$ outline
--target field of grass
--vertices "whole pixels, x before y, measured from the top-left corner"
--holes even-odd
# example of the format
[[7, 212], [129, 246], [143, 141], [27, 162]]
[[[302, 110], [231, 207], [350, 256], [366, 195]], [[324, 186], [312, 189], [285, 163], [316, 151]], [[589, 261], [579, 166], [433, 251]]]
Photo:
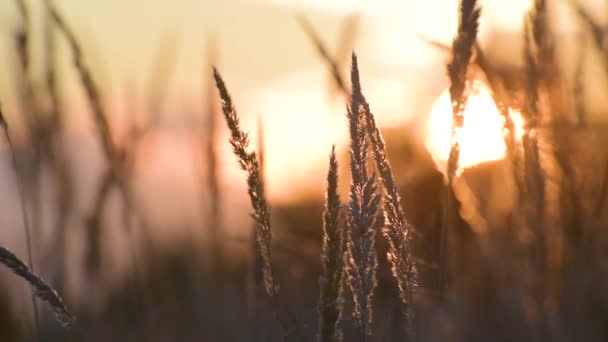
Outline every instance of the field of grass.
[[[607, 115], [589, 107], [603, 102], [608, 91], [608, 29], [585, 5], [575, 0], [533, 0], [523, 22], [518, 61], [499, 62], [477, 35], [485, 12], [477, 0], [460, 0], [453, 41], [447, 44], [422, 37], [446, 57], [446, 106], [436, 105], [427, 144], [421, 143], [413, 127], [384, 127], [354, 45], [360, 23], [357, 16], [346, 17], [337, 54], [327, 46], [324, 36], [304, 14], [295, 18], [328, 73], [328, 100], [343, 103], [343, 127], [348, 133], [345, 146], [327, 145], [326, 183], [305, 185], [312, 189], [305, 196], [290, 188], [279, 190], [294, 199], [274, 204], [268, 192], [274, 181], [267, 167], [268, 135], [278, 127], [258, 116], [257, 131], [249, 133], [241, 121], [249, 109], [241, 106], [217, 52], [221, 43], [209, 35], [199, 125], [186, 127], [179, 141], [188, 141], [197, 203], [184, 193], [171, 204], [172, 185], [159, 185], [155, 191], [142, 191], [141, 178], [154, 159], [142, 152], [159, 146], [149, 142], [163, 133], [161, 115], [175, 61], [173, 44], [162, 44], [150, 74], [145, 109], [129, 107], [128, 118], [119, 124], [99, 83], [101, 71], [91, 67], [92, 53], [83, 47], [81, 33], [50, 0], [39, 1], [44, 29], [35, 31], [30, 1], [14, 0], [20, 23], [10, 34], [14, 65], [7, 65], [19, 106], [17, 114], [1, 109], [3, 180], [7, 185], [3, 201], [15, 214], [24, 245], [13, 249], [0, 234], [0, 341], [543, 341], [608, 341], [608, 222], [608, 124]], [[68, 137], [68, 102], [58, 83], [64, 71], [56, 65], [67, 56], [76, 84], [86, 99], [86, 115], [93, 129], [86, 143]], [[553, 8], [565, 5], [579, 28], [576, 51], [562, 51], [560, 24]], [[196, 225], [176, 214], [168, 220], [157, 220], [151, 207], [170, 212], [193, 206], [202, 219]], [[220, 166], [223, 158], [232, 158], [242, 172], [228, 175]], [[486, 137], [484, 114], [499, 123], [494, 137]], [[101, 161], [89, 156], [88, 142], [98, 145]], [[242, 193], [226, 187], [227, 178], [244, 185]], [[473, 134], [488, 138], [480, 143], [470, 143]], [[44, 51], [42, 60], [33, 57], [34, 50]], [[310, 130], [305, 143], [319, 138]], [[602, 67], [592, 70], [589, 56]], [[14, 220], [4, 219], [0, 225], [15, 225]], [[228, 140], [219, 132], [227, 128]]]

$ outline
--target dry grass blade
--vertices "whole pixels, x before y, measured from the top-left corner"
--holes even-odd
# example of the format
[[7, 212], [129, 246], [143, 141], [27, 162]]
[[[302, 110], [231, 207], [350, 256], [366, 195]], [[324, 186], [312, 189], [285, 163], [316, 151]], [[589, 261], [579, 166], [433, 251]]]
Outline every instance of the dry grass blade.
[[323, 267], [323, 273], [319, 280], [321, 290], [318, 304], [319, 318], [319, 331], [318, 340], [323, 342], [332, 341], [342, 341], [343, 337], [339, 325], [342, 315], [342, 283], [344, 271], [344, 242], [342, 228], [339, 221], [341, 204], [338, 188], [338, 164], [335, 152], [335, 146], [333, 146], [330, 156], [329, 169], [327, 177], [327, 188], [323, 218], [323, 242], [321, 259]]
[[58, 89], [56, 60], [57, 55], [55, 31], [49, 14], [53, 4], [53, 0], [45, 0], [45, 8], [46, 10], [44, 39], [45, 47], [45, 56], [46, 60], [45, 67], [45, 81], [51, 104], [51, 111], [50, 111], [53, 129], [60, 130], [63, 128], [63, 121], [62, 112], [60, 108], [59, 89]]
[[[104, 177], [110, 178], [111, 186], [115, 185], [119, 188], [124, 205], [123, 219], [126, 229], [130, 231], [131, 225], [128, 213], [135, 212], [140, 224], [145, 227], [145, 220], [137, 213], [133, 194], [128, 184], [131, 180], [136, 141], [132, 139], [126, 149], [120, 149], [113, 143], [110, 126], [102, 104], [101, 96], [90, 71], [85, 64], [82, 51], [74, 33], [54, 7], [49, 7], [49, 14], [56, 26], [66, 39], [72, 52], [75, 67], [80, 77], [81, 83], [86, 93], [89, 104], [92, 110], [94, 120], [101, 139], [103, 150], [110, 167]], [[92, 222], [97, 222], [109, 196], [104, 195], [97, 201], [92, 216]], [[99, 193], [104, 193], [102, 188]], [[131, 252], [135, 253], [132, 247]]]
[[213, 71], [216, 84], [222, 103], [223, 112], [231, 135], [230, 143], [242, 169], [247, 172], [247, 177], [248, 191], [252, 206], [254, 210], [252, 217], [256, 223], [256, 232], [257, 250], [263, 261], [263, 271], [264, 285], [266, 292], [270, 297], [274, 297], [278, 292], [279, 286], [274, 277], [271, 265], [271, 236], [270, 215], [267, 201], [265, 195], [263, 181], [261, 177], [259, 162], [255, 153], [248, 151], [249, 147], [249, 139], [247, 134], [241, 130], [238, 114], [222, 78], [218, 71], [214, 67]]
[[[366, 121], [366, 125], [378, 173], [385, 191], [383, 205], [384, 224], [382, 228], [383, 234], [389, 242], [389, 251], [387, 257], [391, 265], [392, 273], [397, 282], [401, 300], [407, 307], [406, 315], [410, 340], [415, 340], [413, 290], [417, 283], [417, 274], [412, 251], [413, 245], [413, 227], [407, 221], [400, 201], [400, 197], [386, 150], [385, 142], [379, 129], [376, 124], [374, 116], [363, 94], [359, 92], [356, 96], [360, 98]], [[361, 91], [359, 86], [356, 90]]]
[[29, 48], [28, 50], [30, 35], [30, 14], [24, 0], [16, 0], [16, 3], [19, 14], [23, 23], [22, 25], [22, 29], [16, 37], [17, 47], [18, 52], [19, 56], [19, 61], [21, 65], [26, 72], [26, 75], [30, 65], [29, 52]]
[[596, 22], [588, 11], [581, 5], [579, 1], [575, 0], [569, 0], [568, 2], [582, 21], [588, 28], [591, 32], [596, 46], [600, 51], [604, 50], [604, 41], [606, 33], [605, 29], [601, 25]]
[[[527, 20], [528, 27], [525, 31], [529, 36], [525, 49], [527, 54], [531, 54], [532, 58], [526, 57], [526, 63], [533, 60], [536, 73], [529, 76], [537, 78], [536, 83], [539, 87], [534, 90], [538, 92], [541, 91], [544, 96], [547, 100], [547, 105], [538, 108], [537, 119], [549, 119], [553, 121], [563, 121], [568, 118], [572, 114], [570, 105], [565, 101], [564, 76], [561, 75], [562, 70], [557, 52], [556, 42], [556, 38], [552, 29], [551, 3], [545, 0], [536, 0], [532, 10], [528, 13]], [[530, 84], [528, 92], [532, 90]]]
[[458, 135], [464, 123], [464, 111], [467, 100], [466, 90], [467, 86], [467, 73], [470, 60], [473, 52], [479, 25], [479, 19], [481, 11], [475, 0], [461, 0], [459, 11], [459, 22], [457, 35], [452, 44], [451, 61], [446, 65], [450, 82], [449, 92], [452, 106], [452, 115], [451, 146], [447, 164], [448, 187], [445, 194], [445, 199], [442, 217], [442, 224], [440, 236], [439, 259], [440, 266], [439, 273], [439, 289], [444, 290], [447, 276], [447, 241], [448, 231], [451, 225], [456, 222], [457, 206], [452, 187], [454, 179], [459, 168], [460, 146], [458, 139]]
[[[529, 12], [524, 23], [524, 57], [526, 72], [526, 97], [522, 112], [525, 123], [522, 141], [524, 180], [524, 187], [520, 197], [520, 207], [517, 214], [522, 216], [521, 220], [523, 224], [521, 230], [531, 235], [531, 238], [522, 243], [526, 254], [529, 270], [525, 277], [535, 280], [527, 285], [526, 291], [535, 299], [530, 304], [538, 310], [549, 309], [549, 306], [544, 307], [548, 292], [545, 281], [548, 274], [545, 266], [548, 265], [547, 242], [548, 233], [545, 229], [545, 175], [540, 163], [539, 135], [537, 130], [541, 120], [541, 107], [539, 103], [541, 91], [547, 91], [547, 86], [551, 84], [548, 65], [552, 63], [547, 33], [546, 1], [538, 0], [534, 2], [534, 8]], [[547, 333], [539, 321], [535, 327], [539, 333]], [[551, 111], [555, 108], [551, 104]]]
[[458, 162], [460, 151], [459, 143], [455, 140], [457, 132], [461, 129], [464, 122], [464, 116], [463, 112], [466, 104], [467, 97], [465, 93], [467, 72], [469, 63], [471, 58], [479, 26], [480, 9], [477, 7], [476, 0], [462, 0], [460, 4], [460, 13], [458, 31], [457, 35], [452, 44], [452, 53], [451, 60], [447, 67], [450, 83], [449, 89], [452, 105], [453, 118], [452, 139], [452, 146], [449, 157], [448, 164], [448, 178], [450, 185], [458, 168]]
[[[223, 259], [221, 248], [222, 220], [221, 216], [223, 199], [220, 187], [220, 174], [217, 149], [218, 131], [217, 121], [221, 114], [218, 109], [217, 103], [213, 100], [214, 82], [213, 77], [207, 72], [205, 72], [206, 94], [205, 98], [206, 112], [206, 123], [203, 144], [206, 149], [205, 158], [206, 156], [205, 164], [207, 168], [207, 172], [206, 179], [203, 183], [202, 193], [209, 196], [210, 210], [211, 252], [214, 265], [221, 271]], [[217, 58], [217, 48], [214, 36], [210, 35], [207, 39], [207, 61], [209, 66], [215, 65]]]
[[[539, 90], [542, 81], [547, 81], [547, 67], [543, 66], [547, 60], [549, 52], [546, 23], [546, 3], [542, 0], [537, 0], [533, 9], [528, 16], [524, 26], [524, 58], [526, 65], [526, 101], [522, 113], [526, 122], [522, 141], [524, 156], [524, 167], [526, 172], [527, 192], [535, 197], [534, 210], [541, 213], [544, 206], [544, 183], [540, 161], [537, 129], [541, 119], [540, 111], [538, 103], [539, 99]], [[540, 223], [535, 221], [532, 226], [539, 230]]]
[[584, 35], [581, 35], [579, 43], [577, 47], [578, 53], [576, 65], [574, 73], [574, 85], [573, 89], [574, 103], [574, 110], [576, 114], [578, 127], [583, 127], [587, 126], [587, 111], [585, 99], [585, 89], [584, 85], [585, 73], [585, 67], [584, 63], [586, 59], [586, 44]]
[[55, 0], [44, 0], [45, 12], [45, 28], [44, 37], [45, 59], [45, 82], [50, 101], [48, 124], [44, 126], [49, 140], [47, 156], [54, 176], [57, 206], [57, 215], [53, 224], [54, 226], [55, 239], [53, 243], [52, 254], [47, 259], [54, 263], [55, 274], [52, 278], [58, 290], [62, 291], [65, 274], [64, 270], [66, 241], [66, 226], [74, 205], [74, 185], [72, 179], [73, 173], [70, 167], [68, 154], [64, 148], [62, 137], [65, 130], [65, 119], [61, 101], [58, 80], [56, 32], [49, 13]]
[[[24, 227], [29, 268], [33, 270], [33, 259], [32, 238], [31, 229], [26, 207], [25, 192], [25, 187], [24, 182], [20, 175], [21, 175], [13, 142], [9, 133], [8, 125], [1, 107], [0, 105], [0, 125], [10, 149], [12, 165], [17, 180], [18, 194], [20, 202], [20, 209]], [[39, 320], [39, 316], [37, 304], [35, 297], [32, 294], [32, 303], [34, 314], [36, 333], [40, 332]]]
[[3, 247], [0, 246], [0, 262], [10, 269], [16, 274], [29, 282], [34, 289], [35, 295], [50, 305], [56, 316], [57, 320], [63, 327], [68, 328], [72, 325], [75, 320], [75, 318], [67, 308], [60, 297], [54, 289], [48, 285], [38, 276], [31, 271], [29, 267], [11, 252]]
[[68, 41], [72, 53], [74, 64], [78, 72], [83, 87], [87, 95], [94, 117], [97, 129], [100, 134], [102, 145], [108, 161], [113, 162], [113, 159], [117, 157], [116, 149], [112, 141], [110, 128], [107, 117], [103, 108], [101, 96], [89, 69], [85, 66], [82, 50], [74, 33], [69, 27], [63, 18], [54, 7], [49, 7], [49, 13], [56, 26]]
[[317, 33], [314, 29], [309, 21], [303, 16], [297, 16], [298, 20], [302, 28], [306, 34], [311, 40], [321, 58], [327, 62], [331, 76], [335, 83], [337, 88], [348, 94], [348, 89], [341, 72], [340, 73], [340, 68], [337, 62], [331, 55]]
[[368, 174], [366, 165], [368, 144], [363, 106], [363, 100], [360, 95], [361, 89], [356, 55], [353, 53], [351, 74], [352, 90], [351, 104], [348, 110], [349, 129], [351, 141], [350, 147], [351, 169], [352, 180], [350, 190], [349, 217], [349, 228], [347, 244], [347, 269], [348, 283], [353, 294], [355, 319], [361, 329], [361, 339], [367, 341], [371, 337], [372, 307], [372, 297], [377, 284], [376, 280], [377, 258], [375, 247], [375, 238], [379, 225], [377, 215], [380, 205], [381, 197], [377, 190], [375, 173]]
[[581, 5], [579, 1], [575, 0], [570, 0], [569, 2], [578, 16], [591, 33], [595, 47], [599, 51], [603, 54], [602, 64], [606, 72], [608, 73], [608, 50], [605, 43], [607, 30], [594, 20], [590, 13]]
[[352, 50], [359, 32], [360, 20], [360, 16], [357, 14], [352, 14], [347, 16], [343, 19], [337, 48], [335, 54], [338, 67], [339, 66], [347, 65], [349, 61]]
[[512, 102], [508, 93], [504, 91], [505, 87], [505, 82], [490, 64], [483, 51], [478, 41], [475, 45], [475, 61], [481, 70], [485, 75], [490, 88], [492, 97], [500, 114], [503, 118], [504, 122], [503, 126], [505, 131], [503, 137], [505, 143], [507, 160], [511, 163], [515, 183], [518, 191], [522, 189], [522, 182], [520, 174], [521, 166], [521, 162], [519, 156], [516, 135], [515, 123], [513, 119], [511, 111], [509, 107]]
[[101, 262], [102, 220], [102, 216], [107, 204], [111, 188], [112, 190], [113, 181], [111, 173], [106, 173], [103, 178], [101, 183], [98, 187], [95, 195], [92, 214], [87, 218], [87, 226], [89, 230], [87, 237], [87, 254], [86, 261], [87, 269], [92, 275], [97, 273], [100, 267]]
[[177, 37], [173, 34], [165, 34], [160, 40], [157, 52], [155, 53], [151, 67], [150, 76], [147, 83], [146, 96], [145, 98], [148, 99], [147, 110], [149, 116], [137, 134], [145, 134], [152, 128], [160, 124], [162, 111], [164, 106], [170, 84], [175, 71], [179, 48]]
[[30, 53], [31, 25], [31, 16], [25, 1], [23, 0], [16, 0], [16, 4], [21, 21], [21, 27], [14, 33], [15, 48], [17, 52], [19, 65], [17, 80], [19, 84], [19, 95], [24, 113], [25, 121], [33, 140], [38, 139], [36, 132], [39, 125], [37, 115], [39, 111], [36, 97], [34, 95], [35, 90], [30, 75], [31, 68]]
[[526, 120], [526, 127], [536, 127], [538, 123], [538, 110], [537, 106], [538, 102], [538, 83], [539, 73], [533, 47], [533, 42], [530, 31], [531, 22], [528, 17], [524, 23], [524, 58], [526, 69], [526, 101], [524, 107], [523, 114]]

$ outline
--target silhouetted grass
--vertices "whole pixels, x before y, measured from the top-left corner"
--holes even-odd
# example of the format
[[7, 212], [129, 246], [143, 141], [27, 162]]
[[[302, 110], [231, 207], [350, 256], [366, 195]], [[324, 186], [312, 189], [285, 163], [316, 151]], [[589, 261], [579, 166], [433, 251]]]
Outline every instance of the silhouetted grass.
[[34, 289], [35, 295], [45, 302], [47, 302], [55, 313], [57, 320], [63, 327], [67, 328], [71, 326], [75, 320], [75, 318], [69, 311], [55, 290], [44, 282], [41, 278], [32, 272], [29, 267], [18, 258], [11, 252], [3, 247], [0, 246], [0, 262], [10, 269], [16, 274], [26, 280]]
[[338, 164], [335, 152], [335, 146], [332, 147], [327, 178], [327, 187], [323, 217], [323, 242], [321, 259], [323, 270], [319, 280], [321, 290], [318, 307], [319, 315], [319, 328], [318, 341], [342, 341], [343, 337], [340, 325], [343, 308], [343, 286], [345, 244], [344, 237], [344, 228], [340, 221], [341, 202], [338, 190]]
[[377, 262], [377, 253], [375, 247], [375, 236], [381, 225], [377, 218], [382, 199], [377, 189], [375, 172], [369, 173], [367, 169], [367, 152], [369, 144], [365, 122], [365, 113], [361, 96], [361, 88], [356, 55], [353, 54], [351, 72], [352, 94], [351, 100], [347, 115], [349, 122], [350, 142], [350, 165], [351, 177], [348, 223], [347, 264], [346, 271], [354, 303], [354, 314], [361, 331], [361, 339], [367, 341], [372, 337], [372, 297], [377, 284], [376, 276]]
[[274, 297], [278, 293], [279, 287], [278, 283], [274, 277], [271, 265], [271, 251], [270, 246], [272, 234], [270, 224], [270, 214], [267, 201], [265, 195], [263, 181], [261, 177], [259, 161], [255, 152], [249, 151], [249, 139], [247, 134], [241, 130], [240, 125], [239, 118], [225, 84], [218, 71], [214, 68], [213, 70], [217, 88], [221, 99], [223, 112], [231, 135], [230, 142], [234, 153], [237, 157], [240, 167], [247, 172], [247, 176], [248, 192], [254, 212], [251, 214], [256, 223], [256, 230], [257, 252], [261, 257], [263, 262], [262, 266], [264, 285], [266, 292], [270, 297]]

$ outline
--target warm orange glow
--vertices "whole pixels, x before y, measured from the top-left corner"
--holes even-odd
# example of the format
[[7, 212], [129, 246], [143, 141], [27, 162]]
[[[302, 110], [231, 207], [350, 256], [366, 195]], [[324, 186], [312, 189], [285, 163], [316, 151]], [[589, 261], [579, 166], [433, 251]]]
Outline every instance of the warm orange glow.
[[[486, 85], [476, 80], [472, 85], [464, 115], [464, 125], [457, 135], [461, 150], [459, 162], [460, 168], [467, 168], [483, 162], [501, 159], [505, 156], [505, 145], [503, 137], [503, 128], [504, 120], [497, 108]], [[452, 111], [449, 91], [446, 89], [433, 106], [430, 116], [427, 135], [426, 145], [441, 170], [445, 169], [451, 146]], [[516, 138], [520, 138], [523, 132], [523, 120], [519, 112], [511, 110], [511, 116], [516, 127]]]
[[[336, 143], [339, 149], [347, 146], [347, 136], [344, 101], [338, 97], [334, 102], [328, 101], [326, 87], [320, 86], [327, 80], [323, 68], [318, 70], [310, 70], [305, 73], [299, 72], [288, 73], [276, 79], [259, 85], [256, 90], [243, 97], [239, 105], [243, 128], [251, 133], [251, 148], [257, 150], [257, 116], [261, 114], [264, 128], [265, 162], [266, 190], [268, 198], [274, 203], [279, 202], [285, 203], [309, 195], [322, 195], [323, 188], [317, 185], [324, 180], [327, 167], [327, 157], [332, 145]], [[235, 162], [228, 144], [224, 144], [226, 150], [223, 154], [226, 164], [227, 178], [239, 184], [244, 184], [242, 180], [244, 175]]]

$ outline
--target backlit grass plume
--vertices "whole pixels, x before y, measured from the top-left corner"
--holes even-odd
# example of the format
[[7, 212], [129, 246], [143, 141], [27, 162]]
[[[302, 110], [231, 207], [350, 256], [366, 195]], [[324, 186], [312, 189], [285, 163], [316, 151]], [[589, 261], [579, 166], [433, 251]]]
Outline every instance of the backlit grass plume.
[[344, 243], [343, 228], [339, 222], [341, 205], [338, 190], [338, 164], [335, 152], [335, 145], [331, 150], [327, 180], [327, 188], [323, 218], [323, 238], [322, 257], [323, 273], [320, 278], [320, 295], [318, 307], [319, 315], [319, 331], [318, 340], [323, 342], [330, 341], [341, 341], [343, 337], [339, 325], [342, 314], [342, 283], [344, 271]]
[[377, 190], [375, 173], [369, 174], [366, 165], [368, 142], [366, 135], [365, 117], [361, 95], [359, 76], [356, 55], [353, 54], [351, 74], [352, 90], [351, 104], [348, 113], [349, 128], [351, 141], [350, 150], [351, 181], [349, 211], [349, 227], [347, 249], [347, 269], [348, 281], [354, 300], [354, 313], [356, 322], [361, 328], [362, 339], [366, 341], [371, 337], [372, 307], [372, 297], [376, 284], [377, 254], [375, 248], [375, 238], [379, 225], [377, 218], [381, 197]]
[[450, 80], [450, 85], [449, 89], [452, 106], [453, 122], [450, 154], [448, 161], [448, 168], [447, 172], [450, 185], [458, 168], [458, 163], [460, 152], [459, 142], [457, 140], [457, 134], [463, 126], [464, 120], [464, 110], [467, 100], [466, 91], [466, 80], [468, 67], [476, 39], [479, 24], [480, 10], [477, 6], [476, 0], [462, 0], [460, 4], [460, 15], [457, 35], [453, 42], [451, 60], [447, 66], [448, 75]]
[[271, 265], [271, 249], [270, 251], [271, 237], [270, 214], [264, 191], [264, 186], [260, 171], [260, 166], [255, 152], [249, 150], [249, 141], [248, 134], [241, 130], [238, 114], [222, 78], [218, 71], [214, 67], [213, 71], [216, 84], [222, 103], [222, 108], [231, 136], [230, 143], [237, 158], [240, 166], [247, 174], [248, 193], [254, 210], [251, 217], [255, 220], [256, 226], [256, 233], [257, 251], [261, 257], [263, 262], [262, 269], [265, 289], [268, 295], [272, 297], [278, 293], [278, 283], [275, 281]]
[[480, 10], [477, 6], [476, 0], [461, 0], [459, 11], [459, 22], [457, 35], [452, 44], [451, 59], [447, 66], [447, 70], [450, 81], [449, 91], [451, 100], [452, 112], [451, 146], [447, 164], [448, 189], [447, 187], [443, 206], [442, 223], [440, 236], [439, 259], [439, 286], [440, 290], [444, 289], [447, 277], [447, 265], [448, 231], [453, 223], [457, 221], [457, 205], [452, 186], [454, 179], [459, 168], [460, 147], [458, 135], [464, 125], [464, 111], [467, 101], [467, 73], [469, 64], [475, 44], [479, 24]]
[[34, 289], [35, 296], [48, 303], [54, 312], [58, 321], [63, 327], [67, 328], [71, 326], [75, 320], [75, 318], [67, 308], [60, 297], [54, 289], [44, 282], [40, 277], [33, 273], [27, 265], [11, 252], [5, 248], [0, 246], [0, 263], [1, 263], [10, 269], [16, 274], [29, 282]]
[[[413, 289], [417, 282], [416, 268], [413, 260], [412, 247], [413, 228], [407, 221], [400, 201], [400, 197], [386, 150], [385, 142], [379, 129], [376, 125], [375, 119], [370, 107], [363, 94], [360, 85], [353, 86], [353, 90], [358, 92], [352, 94], [360, 99], [368, 135], [376, 166], [384, 191], [383, 209], [384, 221], [382, 232], [390, 244], [387, 258], [391, 264], [391, 268], [398, 285], [401, 300], [407, 307], [406, 315], [410, 337], [412, 341], [415, 335], [413, 324], [414, 315], [413, 306]], [[353, 73], [358, 73], [357, 69], [353, 69]]]
[[[547, 58], [552, 55], [547, 23], [546, 2], [542, 0], [536, 0], [533, 8], [528, 14], [524, 23], [524, 57], [526, 72], [526, 99], [523, 107], [522, 114], [526, 122], [522, 139], [523, 153], [523, 161], [525, 172], [525, 177], [524, 181], [526, 194], [526, 202], [527, 229], [537, 232], [537, 239], [542, 238], [541, 229], [545, 204], [545, 181], [540, 159], [538, 128], [542, 119], [541, 114], [542, 110], [539, 105], [541, 92], [544, 84], [548, 79], [546, 75], [549, 67], [540, 65], [548, 62]], [[534, 253], [541, 253], [539, 248], [533, 248]], [[537, 267], [541, 267], [542, 261], [537, 260]], [[544, 243], [538, 241], [540, 245]]]

